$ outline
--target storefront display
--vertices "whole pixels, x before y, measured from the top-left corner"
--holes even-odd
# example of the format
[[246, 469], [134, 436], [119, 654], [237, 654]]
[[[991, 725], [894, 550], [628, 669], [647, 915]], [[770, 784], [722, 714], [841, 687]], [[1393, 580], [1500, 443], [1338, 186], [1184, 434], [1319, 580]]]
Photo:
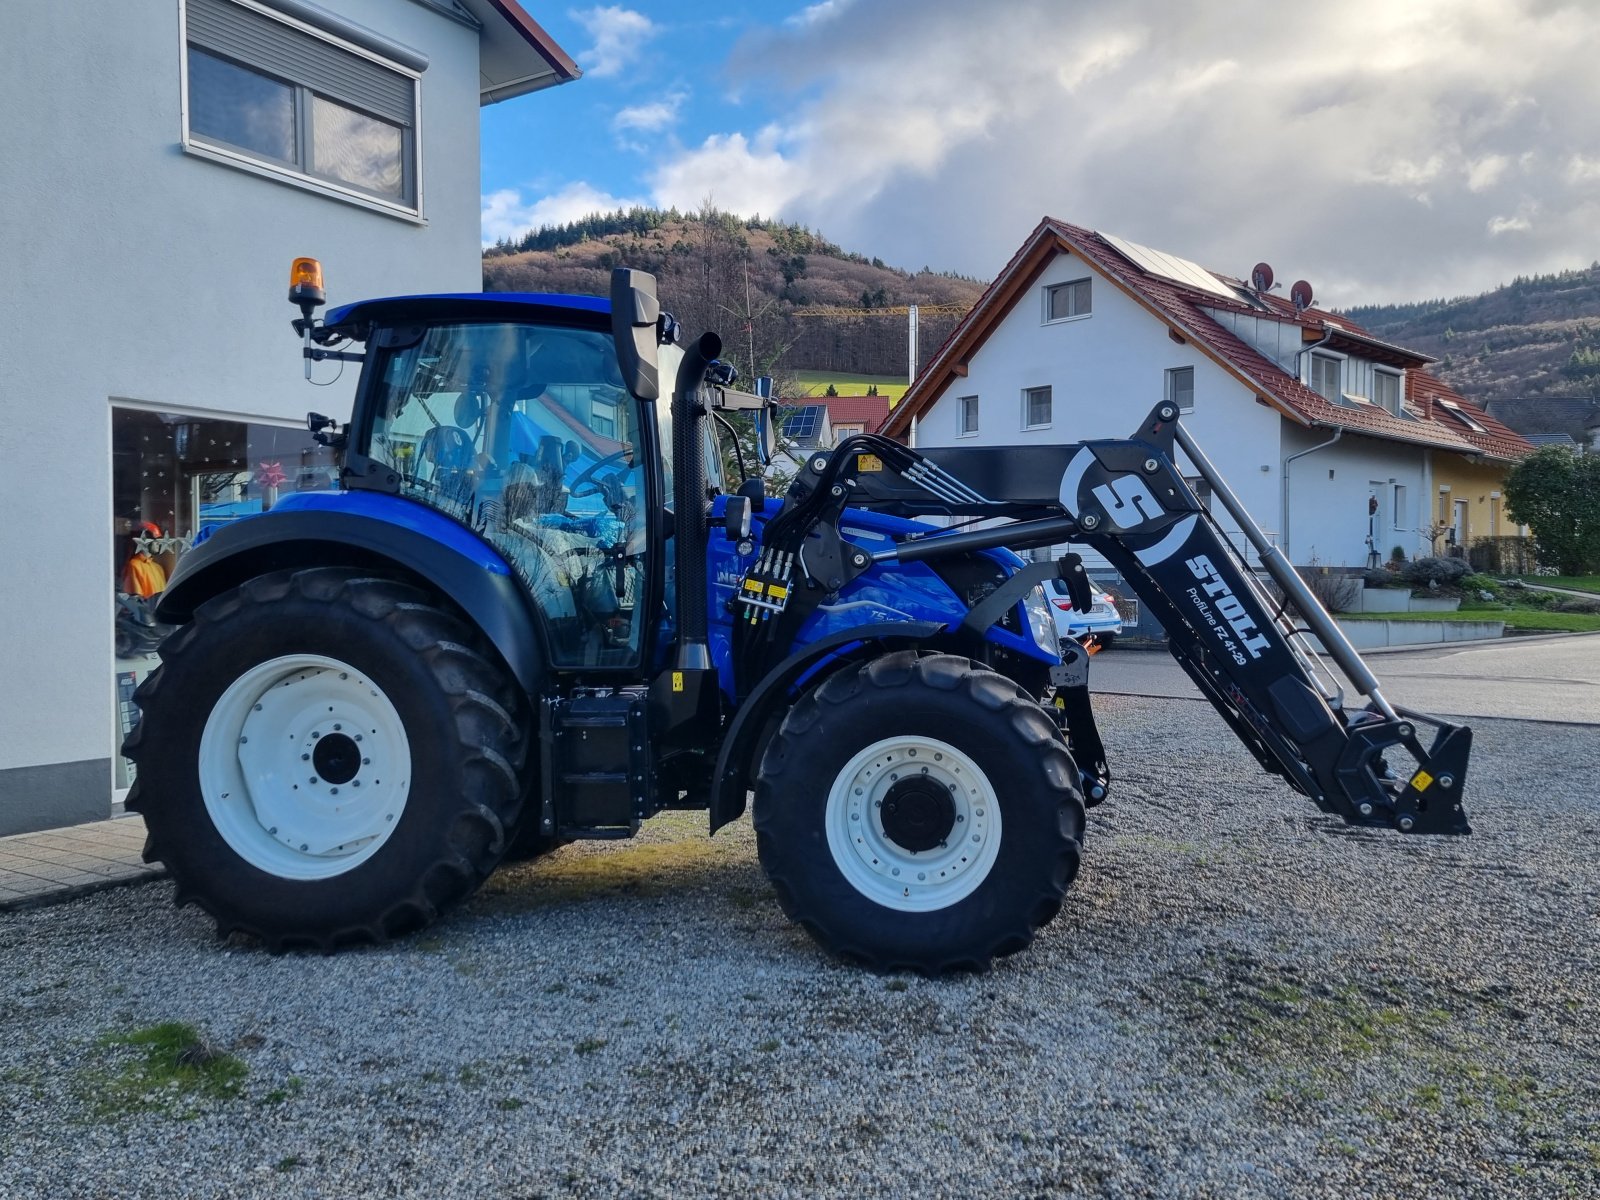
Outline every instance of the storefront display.
[[113, 592], [116, 634], [114, 672], [118, 724], [113, 751], [115, 785], [119, 792], [131, 785], [131, 765], [119, 755], [121, 737], [132, 727], [132, 690], [157, 664], [155, 650], [168, 628], [154, 623], [153, 608], [182, 556], [202, 530], [215, 529], [270, 509], [284, 493], [333, 488], [337, 472], [328, 449], [314, 443], [304, 427], [120, 407], [112, 408], [113, 474], [112, 478]]

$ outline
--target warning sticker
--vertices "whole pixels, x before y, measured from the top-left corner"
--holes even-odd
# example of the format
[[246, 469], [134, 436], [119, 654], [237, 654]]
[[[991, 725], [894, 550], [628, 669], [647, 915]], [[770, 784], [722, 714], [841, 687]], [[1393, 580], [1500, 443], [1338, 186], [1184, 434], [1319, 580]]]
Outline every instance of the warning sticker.
[[1434, 778], [1425, 771], [1419, 770], [1411, 779], [1411, 785], [1419, 792], [1425, 791], [1434, 782]]

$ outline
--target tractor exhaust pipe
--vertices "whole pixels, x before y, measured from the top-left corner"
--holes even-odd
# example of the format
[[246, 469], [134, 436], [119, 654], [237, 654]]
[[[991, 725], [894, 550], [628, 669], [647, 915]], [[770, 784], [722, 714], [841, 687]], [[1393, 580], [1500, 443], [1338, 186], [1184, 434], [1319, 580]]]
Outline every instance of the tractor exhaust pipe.
[[687, 348], [675, 378], [671, 405], [673, 432], [675, 562], [677, 578], [678, 634], [674, 666], [679, 670], [710, 671], [706, 587], [706, 491], [701, 422], [707, 413], [702, 391], [707, 368], [719, 355], [723, 344], [715, 332], [707, 332]]

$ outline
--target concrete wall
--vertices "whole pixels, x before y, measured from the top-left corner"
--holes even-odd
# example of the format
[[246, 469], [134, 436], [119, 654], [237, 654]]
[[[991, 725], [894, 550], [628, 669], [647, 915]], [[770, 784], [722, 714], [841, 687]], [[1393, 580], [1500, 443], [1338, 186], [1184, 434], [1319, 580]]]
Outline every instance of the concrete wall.
[[80, 781], [88, 764], [107, 763], [98, 807], [110, 812], [112, 610], [109, 414], [114, 397], [154, 406], [299, 419], [307, 409], [347, 414], [356, 368], [331, 388], [305, 385], [286, 296], [288, 263], [299, 254], [324, 260], [331, 302], [405, 291], [479, 289], [478, 41], [476, 32], [408, 0], [323, 0], [324, 6], [429, 56], [421, 84], [421, 193], [425, 223], [408, 222], [181, 152], [179, 3], [22, 4], [6, 7], [6, 69], [0, 73], [0, 259], [7, 267], [0, 307], [6, 358], [0, 397], [0, 504], [18, 541], [0, 587], [0, 610], [7, 614], [4, 687], [0, 687], [0, 833], [50, 821], [36, 768], [57, 765]]

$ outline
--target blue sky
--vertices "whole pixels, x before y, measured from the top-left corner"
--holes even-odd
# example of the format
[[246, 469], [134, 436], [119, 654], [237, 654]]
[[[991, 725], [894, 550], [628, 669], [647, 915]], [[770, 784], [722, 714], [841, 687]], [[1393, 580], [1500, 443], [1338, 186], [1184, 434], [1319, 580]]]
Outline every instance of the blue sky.
[[580, 81], [483, 110], [484, 239], [634, 203], [695, 208], [708, 197], [721, 209], [799, 221], [846, 247], [908, 269], [930, 267], [992, 278], [1044, 215], [1117, 234], [1240, 276], [1264, 258], [1282, 279], [1308, 278], [1325, 305], [1421, 299], [1487, 290], [1517, 275], [1586, 266], [1600, 254], [1600, 77], [1592, 58], [1600, 39], [1600, 5], [1588, 0], [1345, 0], [1333, 9], [1263, 0], [983, 0], [846, 0], [560, 5], [524, 0], [527, 9], [586, 70]]

